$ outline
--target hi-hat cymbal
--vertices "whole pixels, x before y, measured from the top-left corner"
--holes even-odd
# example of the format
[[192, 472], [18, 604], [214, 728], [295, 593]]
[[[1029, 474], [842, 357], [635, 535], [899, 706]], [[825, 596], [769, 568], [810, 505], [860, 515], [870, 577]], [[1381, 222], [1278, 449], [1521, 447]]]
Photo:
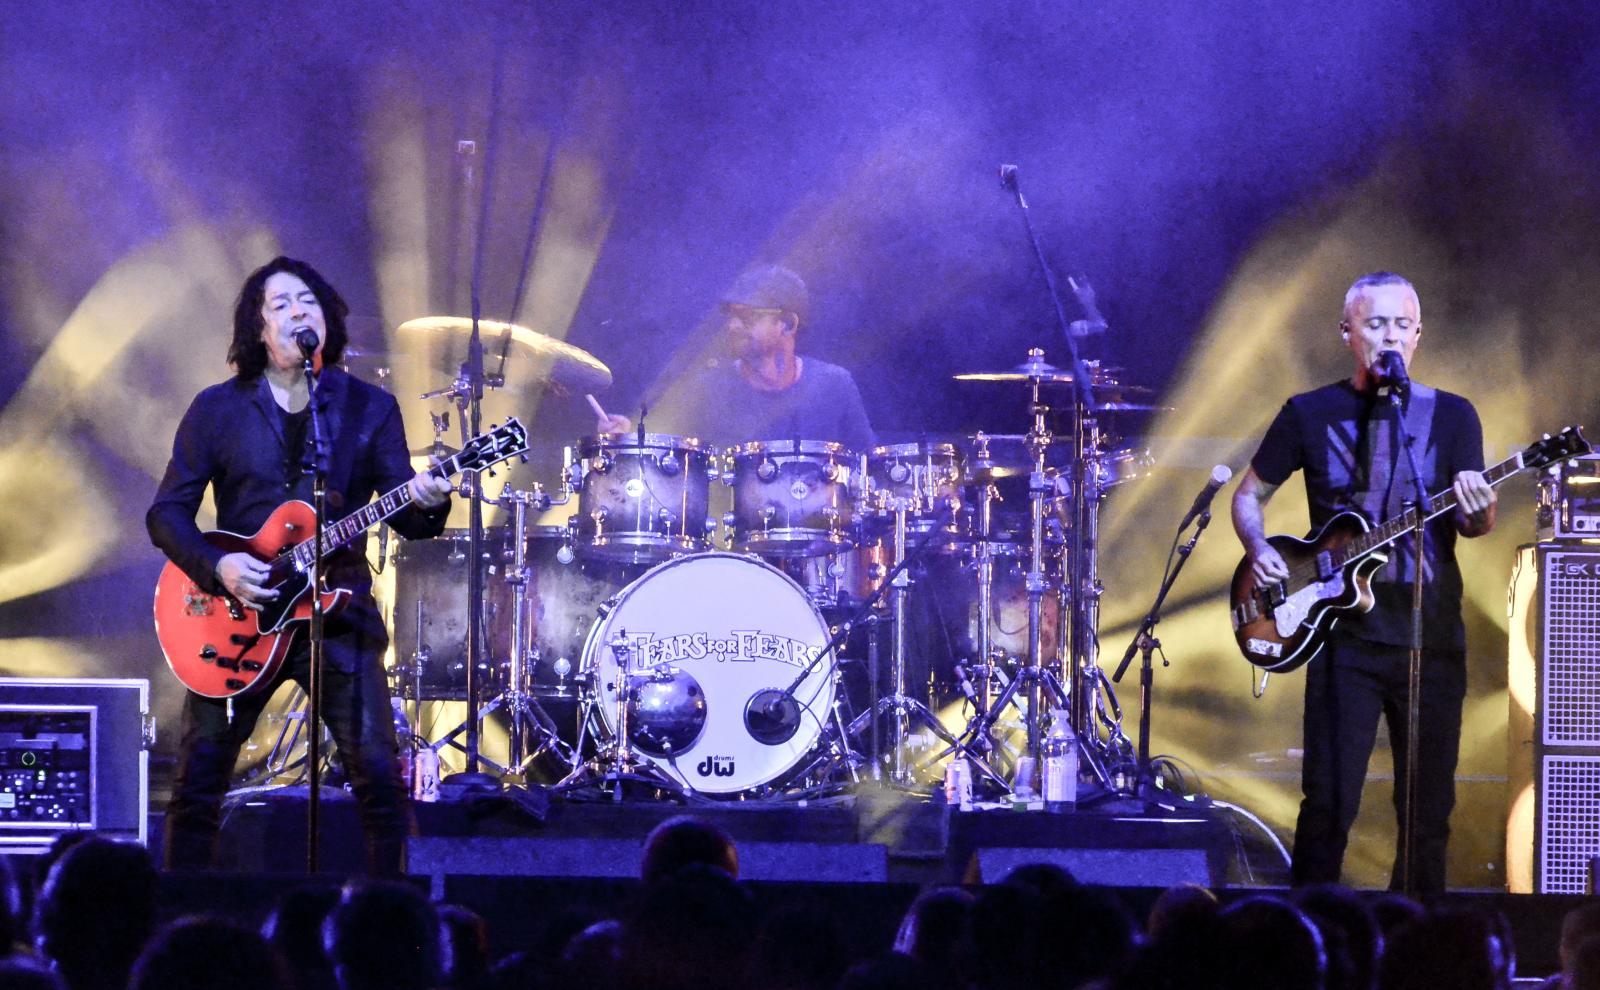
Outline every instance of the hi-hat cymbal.
[[[611, 384], [611, 373], [604, 363], [579, 347], [523, 326], [498, 321], [479, 319], [479, 329], [483, 347], [485, 372], [493, 374], [500, 369], [500, 354], [505, 353], [504, 375], [506, 385], [514, 388], [550, 383], [578, 392], [601, 391]], [[405, 321], [397, 330], [397, 349], [403, 354], [419, 352], [430, 375], [454, 377], [465, 360], [472, 326], [470, 317], [431, 316]]]

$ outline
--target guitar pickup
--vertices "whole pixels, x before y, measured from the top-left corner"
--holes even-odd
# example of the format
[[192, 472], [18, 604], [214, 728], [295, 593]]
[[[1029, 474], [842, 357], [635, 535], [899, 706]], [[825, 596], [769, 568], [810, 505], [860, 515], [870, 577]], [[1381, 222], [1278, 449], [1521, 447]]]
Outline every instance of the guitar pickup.
[[1326, 582], [1333, 578], [1337, 571], [1334, 565], [1329, 551], [1322, 551], [1315, 556], [1319, 583]]

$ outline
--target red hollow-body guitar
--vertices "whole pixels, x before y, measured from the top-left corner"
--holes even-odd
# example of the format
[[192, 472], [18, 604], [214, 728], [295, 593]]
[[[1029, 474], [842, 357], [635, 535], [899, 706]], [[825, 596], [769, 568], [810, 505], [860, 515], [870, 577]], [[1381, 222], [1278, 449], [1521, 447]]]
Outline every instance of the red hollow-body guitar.
[[[1269, 542], [1282, 556], [1289, 570], [1289, 578], [1262, 586], [1256, 584], [1248, 556], [1237, 566], [1231, 585], [1230, 615], [1239, 649], [1250, 663], [1269, 672], [1289, 672], [1302, 666], [1317, 656], [1339, 616], [1372, 609], [1371, 575], [1388, 560], [1382, 549], [1415, 529], [1417, 510], [1412, 507], [1374, 529], [1356, 512], [1342, 512], [1331, 519], [1307, 541], [1281, 535], [1269, 537]], [[1483, 473], [1493, 486], [1518, 473], [1587, 453], [1591, 448], [1578, 427], [1569, 427], [1556, 437], [1548, 436]], [[1428, 520], [1454, 510], [1457, 502], [1449, 489], [1433, 496]]]
[[[229, 595], [209, 595], [170, 561], [165, 565], [155, 588], [154, 615], [158, 640], [172, 672], [189, 690], [207, 697], [230, 698], [271, 683], [283, 661], [298, 629], [311, 617], [310, 571], [314, 558], [314, 508], [303, 501], [289, 501], [277, 508], [253, 536], [221, 531], [206, 532], [207, 541], [226, 552], [247, 552], [270, 566], [266, 585], [280, 594], [254, 611]], [[482, 470], [527, 450], [527, 434], [520, 422], [514, 419], [468, 442], [463, 449], [428, 471], [444, 479], [465, 470]], [[412, 504], [408, 484], [403, 484], [323, 530], [322, 559], [353, 541], [373, 526]], [[325, 615], [346, 605], [352, 592], [324, 584], [319, 591]]]

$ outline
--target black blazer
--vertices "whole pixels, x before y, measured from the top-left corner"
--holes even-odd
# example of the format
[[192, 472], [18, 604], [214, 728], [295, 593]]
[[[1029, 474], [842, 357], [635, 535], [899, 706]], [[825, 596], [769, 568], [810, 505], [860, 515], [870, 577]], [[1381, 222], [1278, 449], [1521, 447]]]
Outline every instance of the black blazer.
[[[225, 553], [206, 541], [195, 520], [208, 485], [212, 489], [218, 528], [244, 536], [253, 535], [280, 504], [293, 499], [311, 502], [311, 480], [301, 469], [303, 450], [289, 450], [282, 428], [282, 414], [263, 375], [248, 380], [237, 377], [202, 390], [194, 399], [177, 428], [172, 455], [145, 521], [153, 543], [204, 590], [215, 594], [223, 591], [214, 568]], [[334, 368], [321, 373], [315, 395], [330, 437], [332, 454], [328, 484], [328, 521], [335, 521], [408, 480], [415, 472], [411, 466], [399, 406], [392, 395]], [[365, 560], [365, 539], [361, 538], [329, 560], [328, 581], [354, 591], [354, 598], [337, 620], [339, 627], [354, 624], [370, 628], [377, 611], [370, 594], [371, 576]], [[390, 518], [389, 524], [405, 538], [432, 538], [444, 529], [449, 502], [431, 511], [411, 506]], [[330, 645], [329, 660], [341, 669], [353, 669], [354, 657], [337, 656]], [[330, 619], [329, 639], [340, 632]]]

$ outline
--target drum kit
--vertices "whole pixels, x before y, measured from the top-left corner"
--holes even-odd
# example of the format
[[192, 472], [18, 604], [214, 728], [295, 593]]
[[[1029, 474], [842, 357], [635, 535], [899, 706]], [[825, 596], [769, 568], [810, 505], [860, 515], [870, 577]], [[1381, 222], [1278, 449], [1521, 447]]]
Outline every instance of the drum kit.
[[[1090, 363], [1101, 404], [1074, 416], [1059, 438], [1049, 399], [1073, 378], [1035, 350], [1017, 367], [956, 378], [1025, 392], [1032, 420], [1025, 432], [928, 437], [855, 451], [824, 438], [756, 439], [719, 449], [693, 437], [637, 432], [589, 435], [564, 448], [558, 483], [486, 494], [482, 480], [468, 474], [459, 490], [472, 509], [472, 527], [394, 549], [395, 696], [413, 701], [466, 701], [468, 721], [426, 746], [433, 756], [450, 746], [517, 783], [538, 773], [568, 795], [785, 800], [850, 788], [868, 778], [912, 792], [935, 788], [947, 757], [966, 761], [980, 790], [991, 796], [1030, 796], [1047, 712], [1066, 713], [1090, 790], [1115, 794], [1132, 757], [1119, 706], [1094, 657], [1100, 588], [1094, 563], [1099, 505], [1111, 489], [1143, 476], [1151, 461], [1141, 449], [1116, 446], [1116, 416], [1160, 408], [1138, 401], [1145, 391]], [[484, 354], [500, 345], [501, 373], [481, 375], [487, 389], [557, 382], [570, 392], [609, 384], [606, 366], [580, 350], [522, 327], [480, 322]], [[458, 353], [470, 321], [430, 317], [401, 327], [401, 334]], [[453, 384], [423, 396], [456, 402], [463, 432], [477, 417], [468, 361]], [[497, 709], [507, 723], [508, 751], [503, 765], [479, 752], [478, 728]], [[498, 508], [505, 522], [482, 526], [483, 507]], [[434, 415], [435, 445], [442, 445], [445, 417]], [[558, 699], [572, 724], [552, 718]]]

